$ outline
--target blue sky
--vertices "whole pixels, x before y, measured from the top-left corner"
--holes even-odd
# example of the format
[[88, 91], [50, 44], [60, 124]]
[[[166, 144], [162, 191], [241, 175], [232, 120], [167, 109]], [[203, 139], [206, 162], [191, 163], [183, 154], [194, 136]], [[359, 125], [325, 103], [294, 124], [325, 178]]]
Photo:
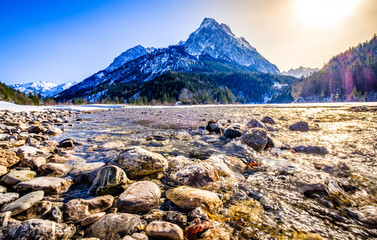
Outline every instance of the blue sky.
[[[148, 47], [165, 47], [186, 39], [200, 24], [204, 17], [212, 17], [219, 21], [227, 24], [237, 36], [243, 36], [264, 56], [282, 70], [300, 66], [320, 67], [332, 56], [360, 42], [370, 39], [377, 30], [375, 15], [377, 8], [374, 0], [358, 0], [366, 2], [353, 18], [364, 23], [362, 29], [347, 27], [347, 31], [334, 32], [330, 29], [313, 28], [309, 26], [295, 25], [300, 20], [292, 18], [292, 5], [295, 0], [192, 0], [188, 1], [180, 0], [138, 0], [133, 1], [109, 0], [60, 0], [46, 1], [2, 0], [0, 6], [0, 81], [10, 84], [38, 81], [47, 81], [56, 83], [79, 81], [108, 66], [116, 56], [127, 49], [139, 44]], [[321, 55], [315, 48], [321, 49]], [[328, 34], [325, 39], [323, 32]], [[364, 12], [369, 11], [369, 15]]]

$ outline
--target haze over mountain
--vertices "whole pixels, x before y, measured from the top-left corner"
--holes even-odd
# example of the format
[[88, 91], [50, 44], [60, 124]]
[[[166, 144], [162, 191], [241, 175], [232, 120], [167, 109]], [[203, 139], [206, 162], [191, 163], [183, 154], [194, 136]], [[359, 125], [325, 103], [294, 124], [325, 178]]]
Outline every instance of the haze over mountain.
[[58, 100], [68, 100], [73, 98], [82, 97], [92, 101], [97, 100], [106, 95], [107, 90], [110, 86], [134, 82], [142, 82], [149, 81], [167, 72], [172, 71], [184, 73], [191, 72], [209, 73], [242, 71], [252, 73], [279, 74], [279, 69], [261, 55], [242, 37], [238, 38], [234, 35], [228, 26], [224, 24], [220, 24], [213, 19], [209, 18], [205, 18], [198, 29], [190, 35], [188, 39], [180, 44], [159, 49], [149, 48], [145, 48], [139, 45], [126, 51], [116, 58], [109, 67], [96, 73], [70, 88], [62, 92], [56, 96]]

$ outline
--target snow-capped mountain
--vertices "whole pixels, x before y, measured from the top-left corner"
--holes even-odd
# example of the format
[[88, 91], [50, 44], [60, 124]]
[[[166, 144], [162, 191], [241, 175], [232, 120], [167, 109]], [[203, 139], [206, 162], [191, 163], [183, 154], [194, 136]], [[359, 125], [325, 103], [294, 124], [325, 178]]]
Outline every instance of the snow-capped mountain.
[[213, 19], [205, 18], [198, 29], [190, 35], [187, 40], [176, 45], [165, 48], [158, 49], [152, 48], [145, 48], [139, 45], [127, 50], [117, 57], [114, 60], [107, 68], [96, 73], [70, 88], [60, 93], [56, 96], [58, 100], [67, 100], [77, 97], [84, 97], [91, 99], [98, 97], [100, 92], [105, 93], [105, 89], [111, 85], [133, 82], [142, 82], [151, 80], [168, 71], [185, 72], [224, 72], [235, 71], [258, 72], [274, 74], [279, 74], [279, 69], [274, 65], [269, 62], [262, 56], [242, 37], [238, 38], [233, 34], [227, 25], [218, 23]]
[[300, 67], [296, 69], [292, 69], [292, 67], [289, 71], [285, 71], [280, 74], [285, 75], [292, 76], [298, 78], [305, 77], [303, 78], [311, 76], [313, 73], [319, 71], [319, 69], [318, 68], [314, 68], [304, 67], [300, 66]]
[[37, 82], [34, 82], [22, 84], [19, 84], [11, 85], [11, 87], [22, 92], [28, 93], [32, 93], [37, 92], [35, 93], [40, 94], [44, 97], [51, 97], [65, 90], [70, 88], [71, 86], [75, 84], [75, 82], [71, 83], [66, 83], [60, 84], [50, 83], [46, 81], [41, 81]]

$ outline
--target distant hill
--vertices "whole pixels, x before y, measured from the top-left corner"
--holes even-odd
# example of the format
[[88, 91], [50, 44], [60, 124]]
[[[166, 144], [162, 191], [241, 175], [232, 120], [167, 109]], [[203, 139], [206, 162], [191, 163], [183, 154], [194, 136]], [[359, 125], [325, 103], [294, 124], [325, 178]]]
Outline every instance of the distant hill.
[[17, 90], [18, 90], [25, 93], [35, 93], [39, 94], [43, 97], [52, 97], [57, 94], [69, 88], [73, 85], [75, 84], [75, 82], [71, 83], [69, 83], [57, 84], [44, 81], [40, 81], [38, 82], [34, 82], [22, 84], [15, 84], [10, 86]]
[[[236, 37], [227, 25], [220, 24], [211, 18], [205, 18], [197, 30], [190, 34], [186, 41], [182, 41], [177, 45], [170, 46], [166, 48], [154, 49], [156, 48], [145, 48], [139, 45], [124, 52], [116, 58], [109, 67], [94, 74], [68, 89], [55, 96], [58, 101], [71, 100], [75, 98], [82, 98], [93, 102], [116, 97], [125, 99], [129, 98], [130, 91], [135, 94], [131, 98], [136, 99], [138, 92], [138, 86], [145, 85], [144, 83], [155, 79], [170, 71], [181, 73], [225, 73], [232, 72], [263, 73], [272, 75], [280, 73], [278, 68], [266, 59], [242, 37]], [[110, 95], [111, 89], [118, 89], [120, 85], [127, 86], [127, 92], [118, 92], [117, 95]], [[136, 86], [134, 89], [129, 89], [131, 86]]]
[[29, 105], [38, 105], [40, 104], [42, 100], [42, 96], [41, 95], [31, 94], [24, 93], [18, 90], [16, 90], [0, 82], [0, 101], [4, 101], [11, 102], [18, 104]]
[[316, 72], [320, 70], [317, 68], [312, 68], [299, 66], [301, 67], [294, 69], [290, 69], [289, 71], [285, 71], [281, 73], [283, 75], [292, 76], [297, 78], [308, 77], [312, 75], [315, 71]]
[[292, 94], [298, 101], [309, 102], [344, 101], [376, 101], [377, 95], [377, 36], [375, 35], [371, 40], [352, 48], [334, 57], [319, 71], [309, 77], [298, 83], [293, 88]]

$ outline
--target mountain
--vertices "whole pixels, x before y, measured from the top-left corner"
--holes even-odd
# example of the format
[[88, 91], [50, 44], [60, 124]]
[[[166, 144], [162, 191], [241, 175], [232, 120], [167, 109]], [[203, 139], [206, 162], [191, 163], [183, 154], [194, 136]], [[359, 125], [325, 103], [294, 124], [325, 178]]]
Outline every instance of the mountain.
[[[59, 101], [69, 100], [75, 98], [82, 97], [93, 102], [108, 96], [108, 89], [120, 84], [149, 81], [169, 71], [184, 73], [205, 73], [228, 72], [240, 71], [254, 73], [279, 74], [279, 69], [274, 65], [269, 62], [261, 55], [243, 38], [237, 38], [225, 24], [219, 24], [213, 19], [205, 18], [198, 29], [190, 35], [187, 40], [178, 44], [161, 49], [145, 48], [139, 45], [124, 52], [113, 60], [109, 67], [94, 74], [68, 89], [56, 95], [56, 99]], [[127, 94], [123, 94], [125, 98]]]
[[300, 66], [300, 67], [296, 69], [292, 69], [292, 67], [289, 71], [285, 71], [280, 74], [284, 75], [291, 76], [298, 78], [302, 78], [303, 77], [305, 78], [310, 76], [315, 72], [319, 71], [319, 69], [318, 68], [314, 68], [304, 67]]
[[39, 94], [43, 97], [51, 97], [69, 88], [73, 85], [75, 84], [75, 82], [71, 83], [67, 83], [59, 84], [51, 83], [44, 81], [40, 81], [38, 82], [34, 82], [22, 84], [19, 84], [11, 85], [11, 87], [22, 92], [27, 93], [35, 93]]
[[308, 102], [345, 101], [376, 101], [377, 95], [377, 36], [375, 35], [371, 40], [352, 48], [334, 57], [319, 71], [295, 85], [292, 93], [297, 101]]
[[33, 93], [27, 94], [13, 88], [5, 84], [0, 82], [0, 101], [4, 101], [11, 102], [16, 104], [20, 104], [27, 105], [25, 104], [32, 105], [39, 105], [42, 101], [42, 100], [41, 96], [38, 96]]

